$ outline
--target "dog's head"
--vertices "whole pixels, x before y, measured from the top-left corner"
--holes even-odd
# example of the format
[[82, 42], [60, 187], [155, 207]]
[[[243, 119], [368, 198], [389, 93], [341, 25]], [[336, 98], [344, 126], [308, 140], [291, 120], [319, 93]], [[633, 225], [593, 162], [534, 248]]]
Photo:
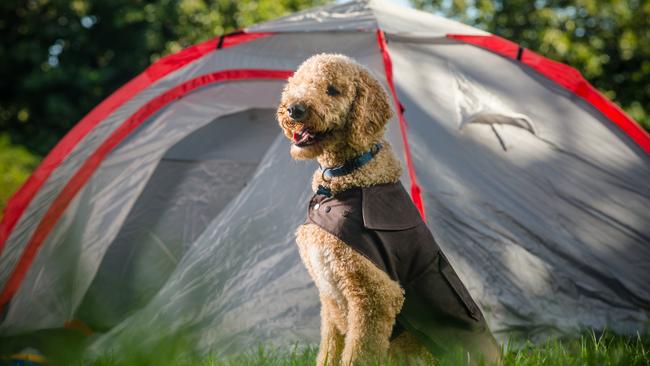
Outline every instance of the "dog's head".
[[292, 141], [291, 154], [295, 159], [312, 159], [329, 152], [339, 155], [345, 151], [348, 155], [359, 154], [370, 149], [376, 142], [380, 141], [384, 133], [386, 123], [392, 115], [387, 95], [383, 88], [367, 69], [346, 56], [333, 54], [319, 54], [306, 60], [288, 81], [283, 91], [281, 102], [277, 111], [277, 117], [285, 135]]

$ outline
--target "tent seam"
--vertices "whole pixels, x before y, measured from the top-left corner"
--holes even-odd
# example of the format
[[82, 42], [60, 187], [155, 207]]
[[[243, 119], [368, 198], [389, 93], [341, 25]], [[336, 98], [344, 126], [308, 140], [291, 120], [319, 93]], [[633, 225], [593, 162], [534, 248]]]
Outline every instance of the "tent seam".
[[407, 169], [411, 183], [411, 197], [423, 220], [426, 222], [426, 217], [423, 202], [421, 196], [421, 189], [418, 183], [416, 173], [412, 159], [408, 139], [407, 130], [408, 126], [403, 114], [404, 109], [397, 95], [393, 80], [392, 60], [388, 51], [384, 32], [379, 27], [376, 31], [378, 44], [381, 52], [385, 71], [385, 75], [393, 100], [398, 118], [401, 136], [404, 147], [404, 153]]

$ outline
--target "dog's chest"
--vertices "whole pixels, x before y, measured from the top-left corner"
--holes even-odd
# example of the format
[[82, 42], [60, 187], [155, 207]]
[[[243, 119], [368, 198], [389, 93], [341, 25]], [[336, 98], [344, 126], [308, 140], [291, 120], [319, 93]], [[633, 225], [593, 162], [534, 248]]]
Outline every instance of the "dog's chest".
[[329, 248], [318, 243], [307, 244], [307, 256], [314, 273], [314, 280], [320, 292], [332, 298], [340, 305], [344, 304], [345, 300], [339, 288], [339, 284], [337, 280], [336, 271], [337, 262], [332, 251]]
[[327, 244], [318, 242], [313, 238], [298, 241], [303, 262], [310, 268], [310, 273], [320, 293], [334, 300], [340, 308], [345, 308], [347, 303], [343, 294], [340, 289], [341, 283], [341, 274], [338, 273], [342, 264], [340, 260], [336, 257], [335, 253]]

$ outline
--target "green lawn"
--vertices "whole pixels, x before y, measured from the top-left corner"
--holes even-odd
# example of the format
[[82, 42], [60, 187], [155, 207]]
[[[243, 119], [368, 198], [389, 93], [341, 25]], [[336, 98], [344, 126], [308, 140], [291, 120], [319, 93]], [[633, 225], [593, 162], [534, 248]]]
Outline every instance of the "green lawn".
[[[594, 366], [598, 365], [645, 366], [650, 365], [650, 337], [627, 337], [615, 336], [607, 333], [600, 335], [592, 333], [573, 340], [552, 340], [543, 345], [528, 344], [518, 349], [504, 349], [505, 366], [551, 365], [561, 365], [565, 366], [580, 365]], [[298, 348], [288, 351], [269, 351], [262, 348], [231, 359], [219, 359], [212, 357], [190, 358], [182, 359], [177, 352], [179, 347], [160, 347], [158, 355], [148, 355], [133, 353], [120, 361], [118, 358], [107, 356], [90, 363], [85, 363], [93, 366], [140, 365], [216, 366], [251, 366], [255, 365], [270, 366], [291, 366], [314, 365], [316, 353], [314, 348]], [[440, 361], [437, 365], [444, 366], [459, 365], [463, 364], [461, 355], [453, 355]], [[424, 365], [429, 363], [423, 362], [413, 362], [409, 365]], [[387, 365], [407, 365], [403, 362], [394, 362]]]
[[[61, 335], [49, 334], [47, 344], [40, 343], [40, 351], [50, 356], [47, 365], [87, 366], [163, 366], [167, 365], [192, 366], [291, 366], [314, 365], [317, 350], [313, 348], [298, 347], [288, 350], [274, 350], [260, 348], [235, 357], [226, 359], [209, 356], [188, 356], [185, 350], [190, 348], [188, 343], [175, 340], [158, 345], [152, 352], [139, 348], [137, 344], [130, 344], [128, 351], [114, 355], [106, 354], [92, 361], [78, 359], [80, 342], [63, 342]], [[575, 365], [602, 366], [646, 366], [650, 365], [650, 336], [626, 337], [605, 333], [600, 335], [588, 333], [578, 339], [566, 340], [549, 340], [546, 344], [540, 345], [527, 344], [516, 349], [504, 349], [504, 366], [554, 365], [571, 366]], [[436, 365], [445, 366], [464, 365], [462, 355], [456, 354], [441, 360]], [[404, 362], [392, 362], [384, 365], [393, 366], [408, 365]], [[410, 362], [413, 366], [431, 364], [426, 362]]]

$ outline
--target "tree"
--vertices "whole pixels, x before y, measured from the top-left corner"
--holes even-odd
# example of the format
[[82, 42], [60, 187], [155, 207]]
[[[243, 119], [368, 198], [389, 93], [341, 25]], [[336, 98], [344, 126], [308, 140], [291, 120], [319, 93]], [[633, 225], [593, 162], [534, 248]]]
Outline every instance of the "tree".
[[645, 0], [452, 0], [411, 0], [415, 7], [426, 10], [434, 11], [501, 36], [555, 60], [569, 64], [582, 72], [585, 77], [601, 91], [624, 108], [626, 112], [646, 129], [650, 131], [650, 1]]
[[[13, 192], [18, 189], [22, 182], [28, 178], [31, 172], [36, 166], [38, 159], [25, 148], [21, 146], [10, 145], [8, 135], [0, 135], [0, 208], [4, 207]], [[2, 218], [2, 214], [0, 209], [0, 218]]]

